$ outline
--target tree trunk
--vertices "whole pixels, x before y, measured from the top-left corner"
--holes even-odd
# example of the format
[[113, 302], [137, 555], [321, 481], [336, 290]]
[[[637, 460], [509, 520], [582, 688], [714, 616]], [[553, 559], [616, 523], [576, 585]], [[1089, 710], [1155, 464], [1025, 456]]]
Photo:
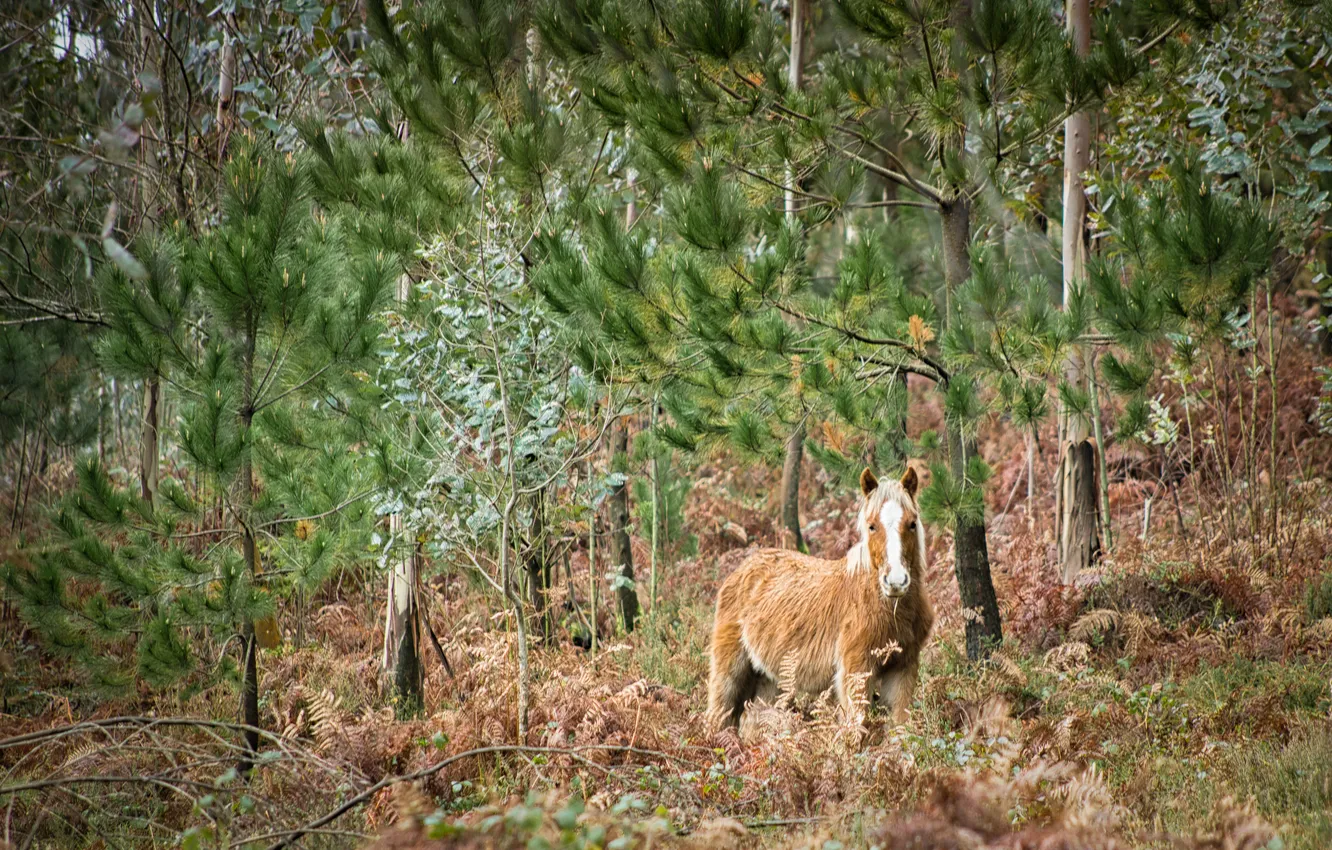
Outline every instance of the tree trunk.
[[[786, 442], [781, 487], [781, 511], [782, 525], [785, 530], [784, 541], [797, 551], [808, 552], [801, 529], [799, 513], [799, 499], [803, 445], [806, 435], [806, 429], [803, 419], [789, 434]], [[806, 0], [790, 0], [790, 48], [788, 64], [788, 84], [792, 91], [799, 91], [803, 83], [803, 60], [804, 56]], [[788, 226], [794, 226], [796, 214], [795, 170], [788, 161], [786, 169], [787, 188], [784, 194], [784, 210]]]
[[[790, 0], [790, 50], [788, 66], [788, 84], [793, 91], [797, 91], [801, 88], [803, 80], [803, 69], [805, 4], [806, 0]], [[794, 189], [796, 178], [793, 167], [788, 162], [785, 176], [787, 188], [784, 193], [784, 207], [788, 224], [794, 219], [796, 210], [796, 197]]]
[[403, 719], [417, 716], [423, 708], [423, 667], [420, 654], [422, 642], [416, 586], [418, 565], [414, 542], [405, 531], [401, 514], [391, 514], [389, 518], [391, 544], [395, 549], [389, 580], [382, 668], [391, 678], [396, 715]]
[[[626, 479], [613, 488], [608, 498], [611, 539], [610, 553], [612, 568], [617, 571], [617, 594], [626, 631], [633, 631], [639, 611], [639, 603], [634, 582], [633, 558], [629, 530], [628, 486]], [[624, 417], [619, 417], [611, 430], [612, 469], [624, 473], [627, 467], [628, 427]]]
[[[1100, 546], [1096, 538], [1096, 488], [1084, 486], [1086, 482], [1094, 482], [1094, 452], [1088, 442], [1089, 423], [1086, 416], [1069, 410], [1061, 410], [1065, 435], [1064, 456], [1059, 485], [1061, 493], [1060, 535], [1061, 571], [1065, 582], [1071, 582], [1079, 572], [1091, 564]], [[1087, 112], [1077, 112], [1066, 118], [1065, 131], [1063, 224], [1061, 233], [1063, 266], [1063, 299], [1065, 306], [1069, 305], [1075, 291], [1085, 285], [1086, 275], [1085, 229], [1087, 205], [1082, 175], [1090, 164], [1091, 128]], [[1067, 21], [1075, 52], [1084, 58], [1088, 53], [1090, 42], [1090, 0], [1067, 0]], [[1086, 351], [1084, 346], [1071, 346], [1064, 365], [1064, 376], [1068, 385], [1080, 389], [1087, 386]]]
[[799, 510], [799, 494], [804, 441], [806, 437], [806, 428], [803, 419], [791, 432], [786, 442], [781, 488], [782, 498], [781, 504], [782, 524], [788, 535], [785, 539], [792, 544], [792, 548], [803, 553], [808, 551], [801, 529]]
[[[254, 399], [254, 379], [253, 372], [254, 340], [251, 336], [248, 341], [243, 366], [240, 416], [241, 432], [248, 440], [243, 449], [239, 473], [236, 484], [236, 499], [242, 531], [242, 553], [252, 584], [257, 580], [258, 555], [252, 520], [254, 488], [253, 458], [248, 439], [252, 423]], [[245, 753], [238, 767], [239, 773], [246, 774], [253, 768], [259, 745], [259, 733], [257, 654], [259, 648], [254, 620], [246, 616], [241, 625], [244, 666], [241, 694], [242, 722], [247, 728], [244, 733]], [[155, 401], [151, 409], [157, 409]]]
[[[381, 669], [391, 678], [397, 716], [404, 719], [417, 716], [424, 708], [423, 684], [424, 668], [421, 658], [422, 636], [419, 601], [417, 597], [419, 576], [414, 531], [406, 528], [402, 514], [390, 514], [390, 543], [400, 548], [405, 544], [406, 548], [401, 555], [395, 555], [390, 572], [386, 612], [384, 652]], [[409, 277], [405, 273], [399, 277], [395, 295], [400, 306], [409, 300]]]
[[553, 633], [553, 624], [548, 599], [551, 577], [550, 550], [546, 538], [546, 492], [542, 490], [532, 495], [532, 516], [528, 544], [524, 559], [530, 603], [533, 609], [532, 629], [535, 633], [541, 635], [543, 641], [549, 644]]
[[160, 381], [155, 377], [145, 380], [143, 410], [143, 418], [140, 442], [140, 472], [141, 494], [144, 501], [151, 503], [158, 488], [158, 474], [160, 446], [159, 433]]
[[[1069, 515], [1063, 528], [1066, 554], [1064, 565], [1063, 579], [1065, 583], [1072, 583], [1079, 569], [1087, 568], [1099, 554], [1098, 517], [1096, 509], [1096, 498], [1095, 451], [1090, 441], [1085, 439], [1080, 442], [1067, 444], [1064, 468], [1072, 472], [1071, 476], [1065, 475], [1069, 485], [1066, 504], [1072, 504], [1076, 509]], [[1087, 561], [1077, 562], [1071, 557], [1083, 552], [1087, 553]]]
[[588, 457], [587, 465], [588, 493], [589, 497], [588, 514], [589, 533], [588, 538], [589, 589], [589, 651], [594, 656], [598, 648], [599, 629], [598, 624], [598, 589], [597, 556], [598, 514], [595, 499], [595, 489], [592, 458]]
[[[955, 573], [964, 612], [967, 656], [973, 662], [987, 657], [992, 648], [1002, 642], [1002, 626], [989, 564], [986, 525], [983, 519], [979, 522], [960, 520], [954, 530]], [[960, 194], [941, 208], [946, 289], [946, 320], [952, 324], [954, 292], [969, 278], [970, 203], [964, 194]], [[976, 453], [975, 440], [966, 438], [958, 426], [950, 425], [948, 429], [950, 459], [953, 475], [960, 478], [964, 475], [967, 458]]]

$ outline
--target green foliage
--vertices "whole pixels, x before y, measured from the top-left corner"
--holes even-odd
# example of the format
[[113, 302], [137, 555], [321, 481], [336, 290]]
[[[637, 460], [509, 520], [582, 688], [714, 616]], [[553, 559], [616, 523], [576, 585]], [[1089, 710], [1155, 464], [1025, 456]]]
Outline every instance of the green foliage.
[[[349, 451], [343, 416], [349, 373], [371, 353], [376, 328], [372, 318], [389, 281], [384, 263], [348, 260], [336, 226], [315, 213], [300, 163], [243, 139], [227, 169], [222, 221], [197, 241], [180, 236], [149, 241], [139, 248], [146, 274], [137, 280], [119, 267], [105, 269], [99, 278], [109, 329], [97, 346], [105, 365], [124, 374], [163, 377], [181, 394], [180, 443], [187, 466], [180, 473], [190, 485], [170, 479], [150, 503], [118, 484], [95, 458], [79, 461], [78, 484], [55, 518], [61, 537], [39, 555], [33, 571], [8, 566], [5, 578], [21, 609], [50, 645], [79, 661], [96, 684], [127, 685], [127, 669], [158, 688], [191, 676], [209, 677], [228, 670], [208, 657], [215, 649], [199, 638], [213, 629], [223, 634], [274, 612], [276, 599], [291, 591], [311, 592], [364, 541], [365, 482]], [[211, 529], [192, 491], [226, 497], [235, 526]], [[256, 545], [256, 563], [247, 563], [237, 546], [247, 535]], [[317, 517], [318, 530], [296, 530], [299, 517]]]
[[1249, 319], [1250, 299], [1276, 248], [1277, 229], [1260, 204], [1247, 197], [1237, 197], [1212, 183], [1193, 154], [1181, 154], [1169, 163], [1168, 178], [1143, 192], [1138, 186], [1122, 185], [1114, 188], [1114, 201], [1105, 217], [1109, 230], [1109, 251], [1091, 265], [1091, 288], [1099, 327], [1128, 352], [1123, 357], [1110, 352], [1100, 360], [1109, 388], [1128, 399], [1128, 407], [1117, 428], [1119, 435], [1142, 438], [1148, 414], [1143, 395], [1157, 371], [1161, 349], [1170, 346], [1169, 364], [1179, 375], [1191, 374], [1202, 346], [1214, 341], [1232, 341]]
[[1310, 582], [1304, 593], [1305, 612], [1307, 621], [1312, 624], [1323, 618], [1332, 617], [1332, 573], [1325, 573]]

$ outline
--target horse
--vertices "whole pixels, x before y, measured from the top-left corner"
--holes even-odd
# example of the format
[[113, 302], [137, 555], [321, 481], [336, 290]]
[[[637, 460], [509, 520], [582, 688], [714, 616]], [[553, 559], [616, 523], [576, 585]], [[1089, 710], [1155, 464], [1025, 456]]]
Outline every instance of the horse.
[[825, 560], [789, 550], [765, 549], [750, 555], [719, 589], [712, 643], [708, 713], [715, 727], [738, 726], [748, 701], [776, 693], [779, 676], [786, 676], [797, 692], [820, 695], [831, 687], [848, 714], [853, 711], [850, 683], [855, 676], [866, 676], [866, 692], [877, 705], [890, 708], [895, 722], [903, 722], [917, 682], [920, 652], [933, 627], [934, 615], [925, 587], [925, 535], [916, 500], [918, 477], [910, 467], [899, 481], [879, 482], [868, 466], [860, 475], [859, 540], [842, 559]]

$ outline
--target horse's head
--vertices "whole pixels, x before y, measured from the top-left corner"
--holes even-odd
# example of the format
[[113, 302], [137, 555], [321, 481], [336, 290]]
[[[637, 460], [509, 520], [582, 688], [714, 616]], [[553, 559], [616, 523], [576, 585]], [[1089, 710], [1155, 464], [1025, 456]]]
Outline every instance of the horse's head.
[[862, 497], [858, 520], [860, 540], [848, 553], [848, 569], [853, 572], [863, 570], [872, 571], [877, 575], [879, 588], [884, 597], [892, 599], [904, 596], [913, 583], [923, 581], [925, 551], [924, 530], [919, 517], [915, 497], [919, 481], [913, 468], [908, 467], [901, 480], [880, 482], [868, 467], [863, 471], [860, 478]]

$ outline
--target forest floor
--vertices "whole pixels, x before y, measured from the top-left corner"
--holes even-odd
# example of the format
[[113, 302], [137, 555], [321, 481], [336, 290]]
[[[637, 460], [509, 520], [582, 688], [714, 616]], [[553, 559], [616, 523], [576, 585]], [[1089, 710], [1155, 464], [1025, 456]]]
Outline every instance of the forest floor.
[[[1285, 519], [1270, 550], [1254, 555], [1199, 519], [1196, 507], [1219, 498], [1190, 476], [1178, 485], [1182, 509], [1157, 510], [1147, 541], [1140, 538], [1143, 497], [1155, 487], [1129, 477], [1110, 486], [1116, 540], [1104, 563], [1071, 586], [1059, 585], [1053, 564], [1052, 498], [1026, 506], [1022, 440], [999, 427], [983, 448], [997, 471], [990, 488], [991, 552], [1007, 640], [986, 666], [965, 662], [949, 537], [931, 535], [928, 585], [939, 616], [908, 723], [895, 729], [879, 717], [855, 726], [827, 705], [757, 707], [739, 735], [712, 733], [703, 719], [713, 599], [719, 582], [753, 547], [776, 544], [776, 477], [721, 456], [680, 472], [694, 479], [683, 515], [698, 552], [659, 565], [661, 600], [629, 635], [602, 606], [603, 641], [595, 656], [567, 639], [577, 615], [566, 602], [586, 608], [587, 559], [576, 551], [554, 594], [557, 640], [533, 648], [530, 737], [518, 748], [512, 618], [485, 587], [462, 572], [432, 579], [428, 614], [455, 674], [449, 677], [427, 646], [426, 713], [421, 719], [397, 721], [380, 680], [382, 597], [370, 575], [349, 573], [281, 622], [287, 641], [261, 658], [264, 754], [249, 784], [237, 777], [235, 730], [164, 723], [166, 717], [235, 721], [236, 690], [226, 683], [202, 691], [99, 700], [37, 648], [12, 615], [3, 624], [0, 780], [19, 793], [0, 794], [0, 847], [277, 847], [306, 826], [299, 846], [379, 848], [601, 846], [1136, 848], [1184, 846], [1220, 850], [1313, 850], [1332, 846], [1332, 578], [1323, 556], [1332, 549], [1332, 493], [1308, 468], [1285, 487]], [[812, 553], [838, 558], [850, 543], [855, 499], [809, 466], [803, 514]], [[640, 588], [647, 588], [648, 547], [635, 539]], [[1039, 481], [1050, 481], [1053, 460], [1041, 457]]]

